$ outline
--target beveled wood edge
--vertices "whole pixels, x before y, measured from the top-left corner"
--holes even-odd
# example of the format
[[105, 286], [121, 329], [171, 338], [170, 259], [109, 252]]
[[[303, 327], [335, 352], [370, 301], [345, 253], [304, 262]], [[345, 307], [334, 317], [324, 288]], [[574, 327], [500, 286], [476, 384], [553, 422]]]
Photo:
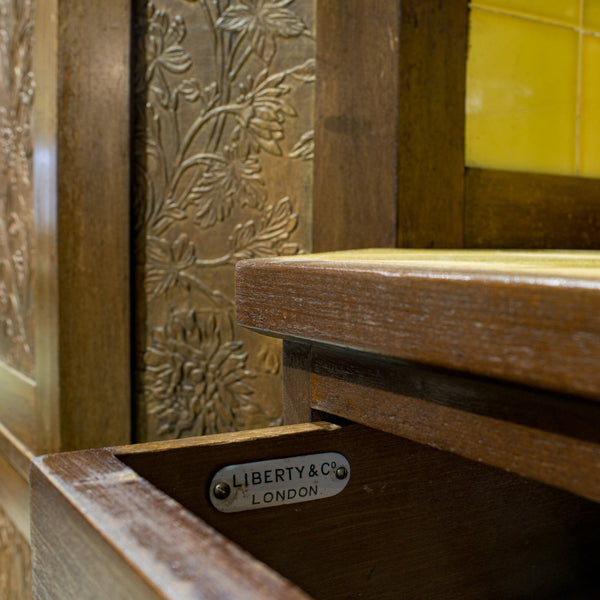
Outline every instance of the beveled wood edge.
[[[276, 600], [312, 600], [293, 584], [237, 546], [155, 487], [118, 459], [111, 448], [95, 450], [85, 450], [35, 457], [31, 464], [30, 482], [35, 493], [35, 478], [42, 478], [49, 482], [85, 521], [123, 561], [136, 571], [141, 580], [164, 597], [174, 600], [213, 599], [227, 597], [251, 600], [256, 597], [247, 577], [250, 573], [254, 583]], [[150, 522], [153, 527], [152, 547], [160, 551], [160, 560], [148, 550], [148, 544], [136, 542], [133, 532], [147, 529]], [[173, 529], [178, 529], [180, 538], [185, 536], [185, 551], [180, 550], [172, 535]], [[185, 572], [195, 573], [194, 579], [177, 576]], [[154, 444], [143, 444], [147, 452], [152, 450]], [[127, 502], [135, 496], [135, 509]], [[204, 595], [207, 588], [216, 593]]]
[[17, 371], [4, 363], [0, 361], [0, 428], [0, 452], [2, 443], [1, 437], [11, 432], [10, 436], [14, 441], [14, 445], [21, 447], [35, 447], [35, 432], [33, 428], [35, 421], [35, 400], [37, 387], [35, 381]]
[[118, 446], [106, 449], [117, 458], [137, 454], [156, 454], [182, 448], [228, 445], [262, 439], [276, 439], [285, 436], [291, 436], [301, 433], [338, 430], [339, 426], [325, 422], [316, 422], [312, 423], [304, 423], [265, 428], [177, 439]]
[[17, 528], [26, 540], [30, 543], [30, 522], [29, 499], [29, 491], [28, 478], [23, 476], [21, 472], [16, 470], [0, 451], [0, 505], [8, 517]]
[[589, 282], [600, 289], [600, 251], [576, 249], [572, 250], [556, 249], [418, 249], [396, 248], [365, 248], [290, 256], [240, 260], [236, 265], [236, 274], [242, 275], [255, 269], [287, 270], [291, 269], [299, 271], [315, 269], [352, 269], [358, 272], [372, 272], [391, 275], [399, 273], [442, 275], [444, 279], [463, 278], [468, 275], [473, 280], [487, 280], [496, 276], [504, 280], [506, 275], [510, 275], [510, 281], [535, 281], [542, 285], [555, 282], [557, 277], [576, 283]]
[[18, 438], [14, 435], [0, 422], [0, 454], [2, 454], [26, 482], [28, 478], [30, 463], [34, 456], [33, 452]]
[[[500, 269], [491, 270], [478, 265], [474, 268], [458, 264], [453, 268], [398, 261], [343, 260], [345, 256], [360, 256], [359, 252], [339, 253], [338, 260], [330, 260], [329, 254], [286, 259], [241, 260], [236, 269], [236, 312], [238, 323], [263, 334], [301, 342], [347, 348], [518, 383], [598, 400], [600, 396], [600, 372], [589, 367], [600, 343], [596, 304], [600, 307], [600, 271], [588, 266], [583, 275], [576, 268], [573, 277], [559, 276], [551, 269], [538, 273], [527, 268], [513, 271], [503, 263]], [[566, 301], [586, 336], [575, 336], [562, 326]], [[600, 266], [600, 254], [588, 251], [584, 256], [592, 257]], [[549, 310], [552, 315], [552, 326], [548, 321]], [[358, 310], [362, 319], [354, 318]], [[480, 346], [485, 338], [488, 346]], [[390, 328], [391, 321], [399, 325]]]

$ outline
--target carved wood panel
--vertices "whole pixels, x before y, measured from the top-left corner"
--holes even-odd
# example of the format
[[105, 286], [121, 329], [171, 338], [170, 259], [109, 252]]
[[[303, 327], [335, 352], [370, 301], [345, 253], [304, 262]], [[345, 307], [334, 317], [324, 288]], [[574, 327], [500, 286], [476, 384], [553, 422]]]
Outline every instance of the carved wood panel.
[[27, 542], [0, 508], [0, 598], [7, 600], [28, 600], [32, 597], [31, 566], [31, 557], [30, 548]]
[[180, 0], [148, 2], [135, 1], [134, 54], [133, 164], [137, 431], [138, 439], [160, 439], [267, 426], [281, 421], [281, 345], [235, 326], [233, 272], [238, 259], [299, 253], [310, 249], [315, 61], [313, 0]]
[[0, 0], [0, 359], [30, 377], [33, 371], [33, 320], [31, 298], [31, 267], [33, 248], [32, 144], [31, 137], [31, 118], [35, 84], [32, 69], [33, 19], [34, 6], [32, 0]]

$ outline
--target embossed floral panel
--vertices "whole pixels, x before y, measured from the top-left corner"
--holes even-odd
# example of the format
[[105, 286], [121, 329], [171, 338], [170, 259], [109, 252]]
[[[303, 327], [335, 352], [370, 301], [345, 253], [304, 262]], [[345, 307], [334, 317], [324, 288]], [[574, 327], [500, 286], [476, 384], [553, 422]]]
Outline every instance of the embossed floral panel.
[[259, 427], [281, 422], [281, 345], [235, 326], [233, 268], [239, 259], [299, 253], [310, 250], [315, 60], [315, 43], [312, 0], [158, 0], [154, 2], [135, 1], [134, 122], [135, 304], [137, 432], [138, 440], [170, 438]]
[[31, 116], [34, 91], [34, 83], [32, 71], [33, 5], [32, 0], [0, 0], [0, 360], [30, 377], [33, 371], [33, 320], [31, 300], [31, 267], [33, 247], [32, 233], [33, 221]]

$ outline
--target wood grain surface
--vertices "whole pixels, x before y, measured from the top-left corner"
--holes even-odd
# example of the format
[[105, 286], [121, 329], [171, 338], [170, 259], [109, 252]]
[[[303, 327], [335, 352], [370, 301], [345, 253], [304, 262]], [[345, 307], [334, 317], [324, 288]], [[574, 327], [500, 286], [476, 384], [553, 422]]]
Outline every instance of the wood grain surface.
[[[300, 586], [314, 598], [328, 600], [355, 597], [379, 599], [416, 598], [475, 598], [546, 597], [553, 593], [565, 598], [597, 591], [600, 559], [593, 542], [600, 531], [600, 512], [597, 504], [505, 472], [391, 435], [356, 425], [341, 428], [315, 423], [259, 432], [204, 437], [183, 445], [147, 445], [115, 450], [117, 457], [237, 544]], [[337, 496], [323, 500], [232, 514], [215, 511], [207, 497], [212, 474], [225, 465], [325, 451], [340, 451], [351, 463], [351, 477], [345, 490]]]
[[269, 598], [284, 600], [306, 600], [306, 595], [160, 492], [104, 449], [36, 458], [32, 467], [32, 534], [34, 577], [34, 598], [71, 600], [112, 598], [125, 600], [157, 598], [177, 600], [200, 598], [224, 600], [230, 598], [242, 599]]
[[468, 4], [463, 0], [445, 2], [414, 0], [335, 0], [317, 4], [317, 92], [315, 145], [314, 250], [319, 251], [376, 246], [437, 247], [461, 247], [463, 242], [464, 150], [464, 108]]
[[423, 251], [393, 250], [326, 254], [299, 258], [244, 262], [237, 267], [237, 315], [241, 323], [272, 335], [337, 345], [554, 390], [596, 398], [600, 397], [600, 371], [596, 368], [600, 350], [600, 320], [598, 316], [600, 297], [600, 255], [591, 252], [539, 253]]
[[[399, 47], [399, 91], [397, 103], [398, 119], [397, 180], [397, 247], [422, 248], [454, 248], [463, 246], [463, 227], [465, 108], [467, 47], [468, 29], [468, 3], [463, 0], [411, 0], [400, 2], [401, 20]], [[374, 146], [372, 153], [373, 167], [381, 178], [395, 175], [379, 167], [380, 149]]]
[[310, 367], [313, 409], [329, 413], [494, 466], [567, 490], [596, 501], [600, 501], [600, 478], [597, 467], [600, 457], [600, 406], [595, 402], [546, 393], [500, 382], [466, 376], [364, 354], [313, 348]]
[[317, 3], [317, 77], [315, 131], [315, 151], [313, 217], [313, 250], [318, 251], [374, 246], [394, 247], [396, 243], [396, 182], [397, 162], [400, 6], [405, 3], [398, 0], [331, 0]]
[[288, 340], [283, 342], [283, 416], [285, 425], [311, 422], [310, 406], [311, 400], [310, 377], [311, 347], [307, 344], [296, 343]]
[[39, 74], [35, 109], [34, 148], [34, 198], [38, 263], [35, 267], [36, 379], [36, 453], [127, 442], [130, 434], [129, 247], [129, 100], [130, 3], [119, 0], [81, 6], [68, 2], [52, 0], [38, 4], [39, 20], [34, 57], [35, 72]]
[[528, 173], [521, 173], [468, 168], [466, 172], [465, 223], [465, 248], [543, 248], [600, 249], [600, 180], [587, 178]]

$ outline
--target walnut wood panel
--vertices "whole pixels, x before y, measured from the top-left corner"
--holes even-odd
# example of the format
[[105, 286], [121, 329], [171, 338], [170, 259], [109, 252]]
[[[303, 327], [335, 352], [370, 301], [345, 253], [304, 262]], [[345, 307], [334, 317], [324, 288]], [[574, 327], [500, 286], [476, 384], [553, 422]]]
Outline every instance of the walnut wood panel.
[[32, 536], [34, 575], [34, 598], [39, 599], [122, 598], [131, 599], [164, 598], [183, 600], [195, 598], [217, 599], [234, 598], [238, 599], [271, 598], [284, 600], [305, 600], [306, 596], [288, 582], [254, 559], [151, 485], [104, 449], [43, 457], [34, 460], [31, 479], [32, 493]]
[[600, 377], [596, 363], [600, 350], [600, 322], [598, 316], [600, 297], [600, 256], [593, 253], [552, 253], [452, 252], [394, 250], [385, 251], [333, 253], [304, 258], [249, 261], [238, 265], [237, 309], [240, 322], [269, 334], [345, 346], [391, 356], [595, 398], [600, 397]]
[[[464, 0], [452, 0], [441, 2], [434, 0], [401, 1], [401, 22], [399, 52], [400, 72], [398, 114], [397, 203], [398, 208], [397, 247], [430, 248], [451, 248], [463, 246], [464, 148], [467, 40], [468, 26], [468, 3]], [[372, 160], [377, 161], [378, 151], [374, 146]], [[388, 177], [392, 174], [381, 171], [381, 175]]]
[[34, 193], [37, 258], [35, 269], [36, 416], [31, 418], [36, 430], [35, 452], [126, 442], [130, 436], [129, 247], [129, 78], [130, 6], [125, 0], [80, 4], [61, 0], [46, 0], [38, 2], [36, 21], [43, 24], [36, 32], [34, 70], [38, 77], [34, 110]]
[[467, 27], [467, 2], [460, 0], [445, 2], [413, 0], [376, 1], [354, 0], [335, 0], [317, 4], [318, 49], [317, 108], [314, 219], [314, 250], [318, 251], [377, 246], [454, 247], [463, 245], [462, 227], [464, 163], [464, 103]]
[[260, 337], [235, 326], [233, 299], [233, 267], [240, 258], [293, 254], [311, 249], [310, 204], [312, 193], [313, 121], [315, 65], [313, 0], [294, 0], [285, 3], [193, 2], [178, 0], [150, 2], [141, 0], [134, 3], [134, 168], [135, 270], [136, 435], [139, 440], [172, 438], [264, 426], [281, 421], [281, 343]]
[[465, 227], [465, 246], [473, 248], [551, 248], [600, 249], [600, 180], [574, 177], [476, 169], [466, 169]]
[[[208, 437], [182, 445], [178, 442], [115, 450], [117, 456], [215, 528], [290, 579], [315, 598], [452, 598], [561, 597], [574, 597], [597, 590], [599, 554], [594, 548], [600, 522], [598, 505], [572, 495], [426, 446], [356, 425], [342, 428], [316, 424], [311, 432], [306, 425], [267, 431]], [[212, 475], [223, 465], [322, 451], [338, 451], [348, 458], [353, 473], [346, 489], [335, 498], [232, 515], [216, 512], [205, 495]]]
[[315, 189], [313, 205], [314, 224], [313, 247], [315, 251], [343, 249], [350, 247], [396, 246], [396, 178], [398, 136], [399, 34], [401, 25], [398, 14], [403, 1], [335, 0], [317, 3], [317, 82], [315, 142], [318, 159], [315, 163]]
[[596, 402], [586, 402], [577, 398], [546, 394], [526, 388], [446, 372], [363, 354], [313, 349], [311, 365], [312, 408], [333, 414], [448, 451], [568, 490], [596, 501], [600, 501], [600, 478], [597, 472], [597, 465], [600, 458], [600, 409]]

